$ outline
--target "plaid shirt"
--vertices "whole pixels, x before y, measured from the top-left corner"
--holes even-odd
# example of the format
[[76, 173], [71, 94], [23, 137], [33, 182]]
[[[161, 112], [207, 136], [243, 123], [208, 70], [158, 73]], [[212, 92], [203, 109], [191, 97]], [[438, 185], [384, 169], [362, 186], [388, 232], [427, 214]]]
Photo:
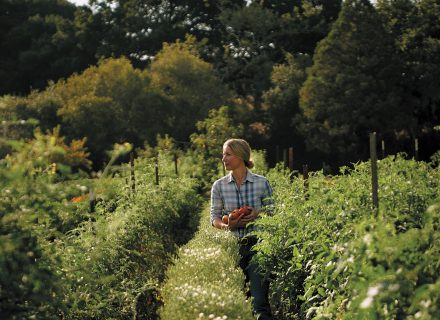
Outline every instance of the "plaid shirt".
[[[273, 200], [272, 199], [272, 189], [268, 181], [265, 177], [253, 173], [248, 170], [247, 173], [246, 178], [242, 185], [238, 188], [232, 175], [232, 173], [214, 182], [211, 191], [211, 208], [210, 212], [211, 216], [211, 224], [217, 218], [222, 218], [222, 216], [230, 213], [235, 209], [239, 208], [246, 205], [250, 206], [256, 209], [260, 209], [270, 214], [272, 213]], [[243, 237], [252, 231], [256, 230], [255, 226], [251, 224], [245, 228], [239, 228], [233, 231], [232, 232], [238, 237]]]

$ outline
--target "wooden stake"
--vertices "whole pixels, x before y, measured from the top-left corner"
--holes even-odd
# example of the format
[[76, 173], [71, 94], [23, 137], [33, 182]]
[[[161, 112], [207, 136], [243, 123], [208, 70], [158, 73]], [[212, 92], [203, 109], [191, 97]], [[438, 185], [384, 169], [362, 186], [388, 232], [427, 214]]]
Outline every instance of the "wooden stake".
[[132, 193], [135, 193], [135, 180], [134, 163], [134, 152], [130, 152], [130, 162], [131, 180], [131, 187]]
[[287, 150], [285, 149], [283, 149], [283, 157], [284, 169], [286, 169], [288, 165], [288, 159]]
[[289, 168], [292, 172], [293, 170], [293, 147], [289, 147]]
[[418, 138], [415, 138], [414, 143], [415, 155], [415, 159], [417, 162], [419, 158], [419, 154], [418, 150], [419, 152]]
[[376, 218], [378, 214], [379, 205], [378, 192], [378, 180], [377, 163], [376, 136], [376, 132], [374, 132], [369, 134], [370, 142], [370, 155], [371, 167], [372, 189], [372, 198], [373, 206], [375, 213]]
[[95, 212], [96, 202], [96, 196], [93, 188], [92, 187], [89, 193], [89, 209], [90, 213], [91, 213]]
[[279, 153], [279, 145], [276, 145], [276, 150], [275, 153], [276, 151], [275, 159], [276, 157], [275, 161], [276, 165], [280, 160]]
[[159, 185], [159, 168], [158, 157], [156, 157], [155, 162], [155, 173], [156, 181], [156, 185]]

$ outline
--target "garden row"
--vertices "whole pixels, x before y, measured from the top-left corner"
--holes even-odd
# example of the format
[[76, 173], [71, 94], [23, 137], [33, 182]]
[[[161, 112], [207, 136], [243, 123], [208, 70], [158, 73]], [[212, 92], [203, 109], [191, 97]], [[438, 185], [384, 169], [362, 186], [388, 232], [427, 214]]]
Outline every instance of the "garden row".
[[[151, 161], [139, 159], [136, 164], [136, 192], [132, 191], [123, 174], [114, 173], [113, 178], [87, 179], [78, 174], [72, 174], [69, 169], [56, 161], [53, 152], [63, 155], [63, 151], [58, 148], [50, 150], [50, 140], [41, 139], [22, 146], [0, 163], [0, 307], [2, 319], [150, 319], [155, 317], [160, 303], [157, 289], [164, 277], [164, 273], [179, 246], [191, 239], [198, 226], [201, 198], [197, 193], [197, 185], [193, 179], [173, 177], [162, 177], [159, 187], [154, 182], [154, 165]], [[94, 212], [90, 212], [88, 193], [92, 189], [98, 197]], [[34, 153], [35, 148], [48, 151]]]
[[[307, 181], [280, 166], [266, 173], [274, 189], [275, 211], [273, 217], [265, 216], [258, 222], [263, 231], [259, 232], [260, 242], [257, 246], [257, 262], [271, 280], [270, 298], [275, 319], [439, 319], [440, 265], [440, 170], [437, 162], [427, 163], [407, 160], [401, 155], [387, 157], [379, 162], [379, 214], [372, 205], [370, 163], [358, 163], [352, 168], [343, 168], [338, 176], [328, 176], [320, 172], [311, 173]], [[200, 229], [193, 240], [180, 249], [178, 257], [168, 272], [162, 291], [164, 303], [161, 313], [161, 320], [178, 319], [247, 319], [251, 317], [249, 303], [244, 303], [242, 272], [236, 267], [238, 250], [236, 242], [230, 234], [211, 228], [208, 216], [202, 217]]]
[[177, 320], [212, 319], [218, 320], [233, 319], [253, 320], [250, 301], [246, 299], [244, 276], [238, 265], [238, 244], [235, 237], [230, 233], [213, 228], [210, 223], [209, 210], [204, 210], [200, 223], [200, 228], [191, 241], [180, 248], [178, 255], [166, 274], [166, 280], [161, 290], [162, 297], [164, 305], [161, 309], [160, 320]]
[[343, 168], [338, 176], [327, 176], [320, 172], [313, 172], [305, 182], [302, 178], [292, 178], [291, 174], [280, 167], [270, 171], [267, 176], [273, 185], [276, 207], [274, 216], [261, 219], [259, 223], [263, 228], [259, 235], [262, 241], [257, 245], [257, 261], [271, 279], [271, 302], [277, 319], [440, 319], [440, 289], [440, 169], [437, 163], [428, 163], [405, 159], [400, 156], [390, 156], [378, 162], [379, 186], [379, 211], [377, 216], [371, 200], [371, 176], [369, 163], [358, 163], [352, 168]]

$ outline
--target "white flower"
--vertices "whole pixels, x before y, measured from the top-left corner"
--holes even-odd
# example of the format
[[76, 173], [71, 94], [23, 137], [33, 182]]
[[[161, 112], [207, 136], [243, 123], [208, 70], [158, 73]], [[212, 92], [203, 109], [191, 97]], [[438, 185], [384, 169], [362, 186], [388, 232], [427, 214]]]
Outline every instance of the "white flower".
[[372, 241], [372, 238], [371, 234], [366, 234], [363, 238], [363, 240], [366, 245], [370, 245]]
[[333, 261], [329, 261], [326, 265], [327, 268], [333, 265], [335, 263]]
[[425, 308], [428, 308], [431, 304], [431, 300], [422, 300], [420, 303], [421, 306]]
[[379, 292], [381, 288], [381, 287], [379, 284], [378, 286], [370, 287], [368, 289], [367, 295], [368, 297], [372, 297], [376, 296]]
[[370, 307], [373, 302], [373, 297], [369, 296], [365, 298], [362, 302], [360, 306], [361, 309], [366, 309]]

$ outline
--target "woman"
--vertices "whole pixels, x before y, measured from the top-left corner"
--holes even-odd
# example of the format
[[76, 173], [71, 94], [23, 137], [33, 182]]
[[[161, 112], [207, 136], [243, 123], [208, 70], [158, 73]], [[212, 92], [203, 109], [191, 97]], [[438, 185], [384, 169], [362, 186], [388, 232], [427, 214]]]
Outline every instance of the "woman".
[[[230, 173], [226, 176], [214, 182], [211, 192], [211, 222], [214, 227], [230, 231], [238, 238], [240, 245], [240, 265], [246, 276], [246, 280], [250, 282], [250, 294], [253, 299], [253, 310], [259, 320], [267, 320], [272, 319], [268, 298], [268, 282], [259, 274], [257, 266], [250, 260], [255, 253], [251, 248], [258, 240], [253, 236], [249, 236], [249, 233], [255, 230], [255, 226], [250, 223], [257, 219], [262, 210], [271, 212], [272, 200], [272, 189], [266, 177], [254, 174], [249, 171], [254, 165], [250, 157], [251, 151], [249, 144], [243, 139], [230, 139], [224, 143], [222, 160], [225, 167]], [[228, 222], [223, 222], [222, 217], [244, 206], [248, 209], [235, 218], [230, 216]]]

